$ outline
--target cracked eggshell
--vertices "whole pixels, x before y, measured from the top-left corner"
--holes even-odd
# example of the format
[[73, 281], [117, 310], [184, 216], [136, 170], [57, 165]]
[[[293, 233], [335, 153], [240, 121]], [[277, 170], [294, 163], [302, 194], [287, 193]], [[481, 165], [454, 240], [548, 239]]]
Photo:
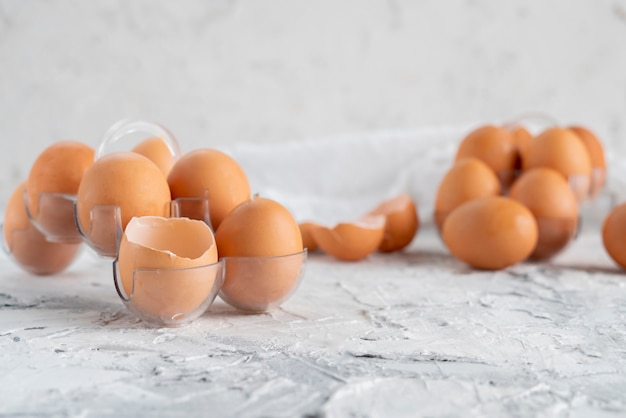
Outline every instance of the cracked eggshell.
[[55, 243], [47, 241], [44, 235], [32, 225], [27, 215], [24, 202], [24, 191], [25, 183], [21, 183], [12, 194], [5, 209], [3, 228], [5, 242], [15, 262], [26, 271], [38, 275], [51, 275], [62, 271], [68, 267], [76, 257], [80, 248], [80, 243]]
[[[120, 244], [118, 259], [120, 276], [125, 294], [131, 297], [132, 303], [146, 313], [158, 317], [171, 316], [180, 312], [188, 312], [201, 305], [212, 291], [215, 277], [207, 277], [206, 272], [201, 269], [190, 269], [194, 267], [208, 266], [217, 262], [217, 249], [211, 228], [205, 222], [183, 218], [166, 218], [154, 216], [132, 218], [125, 231]], [[160, 277], [158, 275], [132, 276], [136, 270], [156, 270], [164, 270], [179, 269], [175, 275], [167, 274]]]
[[498, 196], [490, 196], [477, 199], [467, 202], [456, 209], [450, 214], [444, 225], [442, 236], [446, 245], [454, 257], [478, 269], [493, 270], [502, 269], [513, 265], [527, 258], [536, 247], [538, 236], [538, 230], [537, 223], [532, 213], [520, 203], [510, 198]]
[[339, 223], [331, 228], [323, 226], [312, 230], [313, 236], [321, 249], [326, 253], [342, 261], [357, 261], [365, 258], [378, 249], [384, 238], [386, 219], [386, 215], [367, 215], [354, 222], [345, 222]]
[[407, 193], [403, 193], [385, 201], [367, 214], [372, 215], [383, 215], [386, 217], [384, 234], [383, 239], [378, 248], [380, 252], [389, 252], [398, 251], [404, 248], [410, 244], [417, 233], [419, 226], [419, 218], [416, 204], [412, 198]]

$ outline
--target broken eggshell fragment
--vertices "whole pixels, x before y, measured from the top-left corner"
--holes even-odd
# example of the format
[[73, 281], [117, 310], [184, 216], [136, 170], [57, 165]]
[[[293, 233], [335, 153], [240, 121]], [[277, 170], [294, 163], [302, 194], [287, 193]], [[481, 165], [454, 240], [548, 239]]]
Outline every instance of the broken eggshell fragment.
[[384, 238], [386, 219], [385, 215], [367, 215], [354, 222], [341, 222], [332, 227], [321, 226], [312, 230], [313, 237], [321, 249], [326, 253], [342, 261], [357, 261], [365, 258], [378, 249]]

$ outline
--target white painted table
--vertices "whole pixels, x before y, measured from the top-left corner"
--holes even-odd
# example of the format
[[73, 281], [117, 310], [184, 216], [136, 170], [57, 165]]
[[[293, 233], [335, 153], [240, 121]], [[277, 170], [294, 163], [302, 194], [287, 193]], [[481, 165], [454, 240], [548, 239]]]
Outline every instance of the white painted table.
[[66, 273], [54, 278], [30, 277], [3, 258], [0, 267], [0, 415], [113, 416], [177, 415], [182, 416], [452, 416], [618, 416], [626, 413], [626, 274], [616, 269], [603, 251], [598, 233], [585, 232], [560, 256], [548, 264], [522, 264], [501, 272], [474, 272], [447, 255], [434, 231], [423, 230], [406, 254], [376, 255], [360, 263], [341, 263], [322, 255], [311, 255], [302, 288], [279, 310], [265, 315], [242, 315], [218, 300], [206, 314], [188, 327], [173, 329], [147, 328], [126, 310], [114, 291], [110, 263], [86, 252]]

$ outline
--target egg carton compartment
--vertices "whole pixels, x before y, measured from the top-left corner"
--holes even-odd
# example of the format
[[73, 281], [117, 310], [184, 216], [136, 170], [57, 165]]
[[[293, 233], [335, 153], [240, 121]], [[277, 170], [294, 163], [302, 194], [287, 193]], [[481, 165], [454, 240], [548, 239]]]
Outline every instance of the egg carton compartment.
[[33, 214], [30, 208], [30, 204], [27, 189], [24, 187], [24, 203], [27, 215], [31, 223], [51, 242], [66, 243], [78, 243], [82, 242], [82, 237], [76, 223], [75, 216], [74, 207], [76, 200], [76, 194], [46, 193], [39, 194], [35, 207], [36, 209]]
[[255, 313], [267, 312], [275, 309], [292, 296], [301, 284], [304, 275], [307, 258], [307, 249], [290, 255], [268, 257], [225, 257], [220, 260], [224, 263], [224, 283], [219, 292], [220, 298], [230, 305], [244, 312]]
[[123, 232], [121, 211], [119, 206], [97, 206], [90, 209], [89, 224], [86, 226], [82, 225], [78, 213], [78, 205], [74, 204], [75, 221], [79, 232], [84, 242], [100, 256], [113, 258], [117, 257], [119, 246]]
[[[92, 208], [89, 225], [81, 225], [78, 219], [76, 208], [77, 194], [41, 193], [33, 206], [29, 200], [28, 191], [25, 187], [23, 193], [26, 213], [32, 225], [44, 235], [49, 242], [76, 244], [84, 241], [99, 254], [115, 258], [115, 244], [121, 235], [119, 229], [118, 208], [104, 206]], [[111, 126], [104, 135], [96, 151], [95, 161], [106, 154], [117, 151], [121, 146], [125, 150], [129, 150], [134, 142], [148, 138], [157, 138], [162, 140], [174, 160], [182, 154], [179, 144], [172, 133], [161, 125], [141, 120], [124, 119]], [[180, 198], [170, 204], [168, 211], [172, 217], [186, 216], [206, 221], [210, 226], [210, 218], [208, 214], [208, 201], [200, 198]]]
[[209, 207], [209, 200], [207, 191], [205, 189], [204, 197], [180, 197], [175, 199], [170, 203], [169, 210], [169, 217], [184, 217], [204, 221], [213, 231], [214, 229], [211, 222]]
[[220, 261], [209, 265], [186, 268], [158, 269], [137, 269], [132, 272], [132, 277], [123, 277], [120, 270], [119, 261], [115, 260], [113, 264], [113, 274], [115, 286], [118, 295], [129, 311], [146, 323], [156, 326], [177, 327], [189, 324], [203, 314], [211, 305], [215, 299], [224, 281], [224, 262]]
[[[78, 213], [78, 205], [74, 204], [74, 216], [78, 231], [84, 242], [100, 256], [111, 258], [116, 258], [118, 254], [120, 242], [124, 231], [122, 219], [121, 210], [119, 206], [96, 206], [90, 209], [89, 225], [84, 226], [81, 222]], [[211, 228], [208, 198], [177, 198], [170, 202], [163, 210], [162, 216], [167, 217], [187, 217], [204, 221]], [[187, 215], [193, 215], [197, 217], [185, 216]]]
[[[45, 236], [48, 241], [56, 243], [77, 244], [84, 242], [101, 256], [115, 258], [117, 254], [117, 248], [123, 232], [121, 212], [119, 206], [106, 205], [91, 207], [88, 225], [83, 225], [78, 214], [76, 195], [52, 193], [41, 193], [38, 202], [38, 210], [35, 215], [30, 211], [27, 194], [25, 189], [24, 194], [26, 212], [32, 225]], [[183, 197], [175, 199], [167, 204], [162, 215], [168, 217], [187, 217], [204, 221], [212, 228], [210, 217], [208, 198]]]
[[[123, 119], [111, 126], [104, 135], [95, 153], [95, 161], [109, 153], [122, 150], [128, 151], [139, 141], [149, 138], [158, 138], [162, 140], [173, 159], [177, 159], [181, 154], [180, 146], [172, 133], [161, 125], [143, 120]], [[78, 208], [78, 202], [74, 201], [73, 214], [78, 232], [84, 241], [101, 256], [116, 258], [119, 244], [123, 231], [123, 226], [121, 210], [119, 206], [95, 206], [90, 209], [88, 225], [81, 224]], [[164, 208], [163, 216], [167, 216], [168, 212], [173, 212], [172, 207], [177, 204], [171, 203], [169, 208]], [[175, 212], [180, 214], [181, 210], [177, 208]]]

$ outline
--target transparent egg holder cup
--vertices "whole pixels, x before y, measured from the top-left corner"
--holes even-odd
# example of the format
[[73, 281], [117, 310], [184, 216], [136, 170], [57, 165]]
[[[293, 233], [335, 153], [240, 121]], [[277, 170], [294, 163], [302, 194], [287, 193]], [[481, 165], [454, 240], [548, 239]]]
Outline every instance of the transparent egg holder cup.
[[219, 292], [220, 298], [233, 307], [241, 311], [251, 313], [262, 313], [271, 311], [277, 308], [294, 294], [301, 284], [304, 275], [307, 258], [307, 249], [296, 253], [282, 256], [252, 257], [224, 257], [219, 261], [224, 263], [224, 283]]

